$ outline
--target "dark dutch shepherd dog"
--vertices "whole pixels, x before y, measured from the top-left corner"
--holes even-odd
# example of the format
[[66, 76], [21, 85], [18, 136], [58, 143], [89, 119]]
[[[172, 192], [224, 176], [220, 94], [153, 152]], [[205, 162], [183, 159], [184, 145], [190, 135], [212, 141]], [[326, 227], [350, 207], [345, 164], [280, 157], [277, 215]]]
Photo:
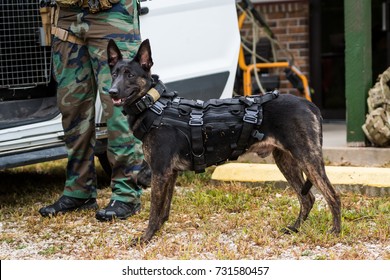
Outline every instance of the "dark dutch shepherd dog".
[[[316, 199], [310, 190], [312, 185], [316, 186], [326, 200], [333, 217], [333, 225], [331, 232], [338, 234], [341, 229], [340, 199], [325, 173], [322, 151], [322, 119], [318, 108], [312, 103], [304, 99], [288, 94], [268, 94], [250, 98], [213, 99], [206, 102], [217, 108], [222, 104], [235, 107], [234, 114], [239, 115], [239, 119], [223, 121], [218, 120], [212, 124], [212, 117], [207, 118], [199, 108], [208, 108], [203, 103], [177, 98], [176, 92], [168, 92], [156, 75], [150, 74], [153, 63], [149, 40], [143, 41], [134, 60], [124, 59], [115, 42], [111, 40], [107, 48], [108, 61], [112, 76], [112, 86], [109, 92], [115, 105], [123, 107], [128, 116], [129, 124], [135, 135], [142, 140], [145, 159], [151, 169], [151, 206], [148, 227], [141, 237], [133, 240], [133, 244], [149, 241], [168, 219], [172, 197], [177, 176], [179, 171], [189, 170], [200, 171], [206, 167], [234, 158], [246, 151], [254, 152], [263, 157], [272, 153], [276, 164], [298, 196], [300, 204], [300, 212], [294, 224], [287, 227], [286, 231], [296, 232], [302, 222], [306, 220]], [[242, 143], [225, 145], [222, 135], [226, 136], [226, 141], [231, 141], [237, 133], [237, 126], [240, 133], [249, 135], [245, 140], [245, 147], [239, 147]], [[216, 146], [208, 148], [206, 142], [212, 142], [212, 137], [218, 137]], [[223, 112], [215, 113], [216, 117], [225, 115], [229, 108], [225, 106]], [[249, 115], [256, 101], [260, 100], [260, 106]], [[179, 113], [177, 118], [167, 109], [172, 107]], [[244, 118], [237, 106], [253, 106], [243, 110]], [[230, 127], [221, 134], [218, 127], [223, 125]], [[192, 118], [183, 125], [179, 119], [187, 117]], [[251, 134], [246, 133], [247, 127], [250, 127]], [[272, 95], [265, 101], [260, 98]], [[238, 142], [244, 142], [238, 136]], [[184, 104], [180, 110], [179, 103]], [[189, 115], [188, 110], [192, 110]]]

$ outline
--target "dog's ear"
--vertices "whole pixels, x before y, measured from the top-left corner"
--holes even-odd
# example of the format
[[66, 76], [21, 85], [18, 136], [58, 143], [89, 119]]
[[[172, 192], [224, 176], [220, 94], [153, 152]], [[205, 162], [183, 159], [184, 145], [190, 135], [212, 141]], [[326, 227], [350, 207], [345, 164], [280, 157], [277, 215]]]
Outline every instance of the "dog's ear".
[[123, 58], [121, 53], [114, 40], [110, 39], [107, 47], [107, 51], [108, 63], [110, 67], [110, 69], [114, 66], [115, 66], [117, 62]]
[[136, 56], [134, 60], [138, 62], [144, 70], [149, 72], [152, 66], [153, 66], [153, 62], [152, 58], [151, 51], [150, 43], [148, 39], [147, 39], [143, 41], [140, 46]]

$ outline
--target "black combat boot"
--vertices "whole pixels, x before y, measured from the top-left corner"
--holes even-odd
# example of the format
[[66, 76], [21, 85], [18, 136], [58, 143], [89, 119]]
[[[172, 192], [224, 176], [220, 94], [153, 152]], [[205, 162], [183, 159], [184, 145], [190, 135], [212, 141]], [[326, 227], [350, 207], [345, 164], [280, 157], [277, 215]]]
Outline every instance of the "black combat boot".
[[53, 204], [43, 207], [39, 210], [39, 212], [43, 217], [54, 216], [58, 214], [59, 213], [63, 213], [73, 211], [88, 209], [94, 209], [94, 210], [98, 208], [98, 206], [95, 198], [83, 199], [75, 198], [63, 195]]
[[96, 213], [96, 219], [100, 221], [110, 221], [114, 219], [125, 219], [140, 212], [141, 207], [140, 203], [135, 204], [131, 203], [127, 203], [116, 200], [111, 200], [109, 204], [108, 204], [106, 208], [98, 210]]

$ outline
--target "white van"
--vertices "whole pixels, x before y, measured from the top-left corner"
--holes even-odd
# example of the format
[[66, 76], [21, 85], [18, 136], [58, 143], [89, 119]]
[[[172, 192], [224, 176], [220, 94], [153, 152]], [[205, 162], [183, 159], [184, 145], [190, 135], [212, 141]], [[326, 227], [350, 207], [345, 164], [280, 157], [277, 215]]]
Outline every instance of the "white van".
[[[41, 26], [39, 10], [39, 0], [19, 0], [2, 3], [1, 11], [0, 42], [0, 170], [25, 165], [67, 157], [64, 145], [61, 117], [56, 106], [56, 87], [51, 75], [51, 58], [50, 47], [39, 45], [38, 31]], [[142, 15], [140, 17], [142, 39], [150, 38], [155, 65], [152, 70], [170, 88], [178, 91], [181, 96], [194, 99], [227, 98], [232, 96], [238, 58], [240, 39], [238, 27], [235, 0], [141, 0]], [[105, 125], [101, 120], [102, 110], [98, 99], [96, 106], [97, 139], [99, 144], [95, 153], [104, 161], [106, 129]]]

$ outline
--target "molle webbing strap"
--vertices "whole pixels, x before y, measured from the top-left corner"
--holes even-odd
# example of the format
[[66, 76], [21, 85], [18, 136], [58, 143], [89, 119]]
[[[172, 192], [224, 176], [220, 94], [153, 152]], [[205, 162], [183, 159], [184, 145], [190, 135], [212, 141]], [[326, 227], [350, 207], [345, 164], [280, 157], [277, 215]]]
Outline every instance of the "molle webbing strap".
[[53, 35], [59, 39], [66, 42], [70, 42], [74, 44], [82, 45], [86, 45], [85, 41], [66, 30], [61, 28], [57, 27], [57, 25], [59, 18], [60, 7], [57, 3], [57, 5], [53, 5], [51, 8], [51, 34]]
[[258, 122], [259, 107], [261, 109], [261, 105], [254, 103], [249, 107], [245, 108], [245, 114], [243, 118], [243, 127], [239, 138], [237, 143], [237, 147], [233, 153], [232, 154], [232, 158], [236, 158], [244, 152], [248, 144], [248, 140], [251, 135], [251, 134]]
[[51, 31], [52, 35], [63, 41], [68, 42], [79, 45], [85, 45], [86, 43], [85, 41], [69, 32], [67, 30], [54, 26], [52, 26]]
[[41, 42], [40, 42], [42, 46], [50, 46], [51, 44], [51, 14], [52, 8], [48, 6], [41, 6], [40, 9], [40, 13], [41, 17], [43, 34], [42, 35]]
[[274, 91], [261, 96], [247, 97], [240, 97], [241, 102], [245, 103], [247, 106], [245, 109], [245, 114], [243, 118], [243, 128], [237, 143], [237, 147], [232, 154], [232, 159], [236, 158], [243, 153], [246, 149], [248, 144], [248, 140], [251, 136], [255, 138], [260, 141], [264, 138], [264, 134], [255, 129], [256, 126], [260, 126], [262, 122], [263, 116], [263, 111], [262, 104], [267, 102], [278, 97], [279, 93], [278, 91]]
[[205, 153], [203, 135], [202, 129], [203, 123], [203, 101], [197, 100], [197, 106], [191, 109], [189, 124], [191, 132], [191, 142], [193, 158], [194, 172], [199, 173], [204, 172], [207, 166], [205, 160]]

